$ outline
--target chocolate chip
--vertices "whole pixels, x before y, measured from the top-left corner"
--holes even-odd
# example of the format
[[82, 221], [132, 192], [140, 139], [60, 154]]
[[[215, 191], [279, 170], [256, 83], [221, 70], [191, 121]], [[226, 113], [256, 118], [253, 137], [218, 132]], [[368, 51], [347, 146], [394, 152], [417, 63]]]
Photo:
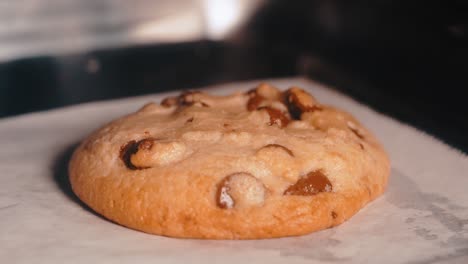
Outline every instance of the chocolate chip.
[[132, 140], [127, 143], [120, 148], [120, 154], [119, 156], [126, 166], [128, 168], [132, 170], [139, 170], [149, 168], [147, 167], [142, 167], [136, 166], [132, 164], [131, 159], [132, 155], [138, 152], [138, 150], [147, 150], [151, 149], [153, 145], [154, 139], [150, 138], [146, 139], [145, 139], [138, 141]]
[[189, 118], [187, 121], [186, 119], [186, 123], [192, 123], [194, 119], [194, 117]]
[[271, 126], [275, 124], [281, 128], [285, 127], [289, 123], [289, 119], [284, 113], [277, 109], [270, 107], [261, 107], [257, 109], [260, 110], [266, 110], [270, 117], [270, 122], [267, 124]]
[[319, 110], [323, 110], [318, 104], [315, 99], [315, 98], [305, 91], [299, 88], [293, 87], [285, 92], [284, 97], [286, 102], [285, 102], [288, 107], [289, 112], [293, 119], [299, 120], [303, 112], [309, 112]]
[[264, 100], [265, 99], [261, 96], [256, 94], [252, 97], [251, 97], [247, 103], [247, 110], [249, 111], [253, 111], [257, 109], [261, 104]]
[[120, 158], [129, 169], [134, 170], [139, 169], [131, 163], [131, 156], [138, 151], [138, 145], [136, 141], [134, 140], [132, 140], [127, 143], [120, 148]]
[[290, 186], [284, 191], [284, 195], [301, 195], [306, 196], [313, 195], [317, 194], [321, 192], [332, 192], [332, 185], [328, 178], [325, 176], [321, 170], [313, 171], [302, 177], [294, 184]]
[[335, 219], [339, 216], [338, 215], [335, 211], [332, 211], [331, 214], [332, 218]]

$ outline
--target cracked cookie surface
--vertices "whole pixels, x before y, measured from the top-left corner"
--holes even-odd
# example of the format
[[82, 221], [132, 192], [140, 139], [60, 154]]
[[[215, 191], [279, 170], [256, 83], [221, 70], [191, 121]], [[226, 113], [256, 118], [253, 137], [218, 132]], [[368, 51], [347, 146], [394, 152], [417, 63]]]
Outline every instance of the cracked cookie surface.
[[388, 157], [374, 136], [348, 113], [333, 107], [324, 105], [307, 92], [297, 87], [283, 91], [264, 83], [249, 91], [225, 96], [215, 96], [202, 92], [185, 92], [178, 96], [164, 99], [160, 104], [149, 103], [136, 112], [114, 121], [95, 132], [82, 142], [72, 157], [69, 168], [71, 185], [78, 197], [95, 211], [116, 223], [149, 233], [174, 237], [224, 239], [253, 239], [300, 235], [335, 226], [347, 220], [369, 202], [384, 192], [390, 169]]

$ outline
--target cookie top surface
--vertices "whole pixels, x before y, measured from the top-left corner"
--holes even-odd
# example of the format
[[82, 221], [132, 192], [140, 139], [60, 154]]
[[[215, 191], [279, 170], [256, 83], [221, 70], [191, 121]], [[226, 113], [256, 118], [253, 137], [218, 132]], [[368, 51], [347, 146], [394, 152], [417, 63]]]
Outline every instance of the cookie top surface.
[[186, 92], [176, 97], [167, 98], [159, 104], [149, 103], [137, 112], [112, 122], [88, 137], [75, 152], [70, 165], [70, 180], [75, 194], [94, 210], [119, 224], [150, 233], [179, 237], [214, 238], [264, 238], [304, 234], [337, 225], [350, 217], [368, 202], [383, 192], [389, 172], [388, 158], [374, 136], [348, 113], [319, 103], [312, 95], [297, 87], [282, 91], [267, 84], [261, 84], [255, 89], [226, 96], [214, 96], [201, 92]]

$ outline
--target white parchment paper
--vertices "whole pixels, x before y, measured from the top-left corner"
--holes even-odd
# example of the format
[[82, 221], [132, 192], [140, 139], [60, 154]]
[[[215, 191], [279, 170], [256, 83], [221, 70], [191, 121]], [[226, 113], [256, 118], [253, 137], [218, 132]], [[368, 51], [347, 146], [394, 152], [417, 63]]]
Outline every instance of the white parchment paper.
[[[309, 90], [321, 101], [338, 106], [351, 112], [377, 135], [390, 155], [392, 163], [392, 172], [387, 193], [367, 206], [347, 222], [337, 227], [305, 236], [279, 239], [242, 241], [220, 241], [175, 239], [150, 235], [125, 228], [105, 220], [84, 207], [72, 194], [67, 179], [67, 164], [73, 149], [88, 133], [114, 118], [136, 110], [148, 101], [158, 101], [164, 96], [156, 95], [87, 104], [0, 120], [0, 263], [226, 263], [415, 263], [468, 263], [468, 157], [415, 129], [375, 112], [345, 96], [318, 84], [303, 79], [294, 78], [270, 81], [282, 88], [297, 84]], [[208, 88], [213, 92], [223, 94], [252, 87], [259, 81], [230, 84]]]

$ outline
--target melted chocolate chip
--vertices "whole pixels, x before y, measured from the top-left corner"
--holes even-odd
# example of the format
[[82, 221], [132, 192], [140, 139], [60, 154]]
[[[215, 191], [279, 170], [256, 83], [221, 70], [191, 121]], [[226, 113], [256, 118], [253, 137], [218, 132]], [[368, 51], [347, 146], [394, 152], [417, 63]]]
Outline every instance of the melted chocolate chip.
[[260, 110], [266, 110], [270, 117], [270, 122], [267, 124], [270, 125], [270, 126], [275, 124], [279, 126], [281, 128], [287, 126], [287, 125], [289, 122], [289, 118], [279, 110], [271, 107], [261, 107], [257, 109]]
[[286, 91], [284, 96], [289, 112], [293, 119], [300, 120], [301, 114], [304, 112], [308, 112], [322, 110], [322, 108], [315, 103], [313, 98], [309, 94], [302, 90], [293, 88], [287, 91]]
[[290, 186], [284, 191], [284, 195], [297, 195], [308, 196], [317, 194], [321, 192], [332, 192], [332, 185], [328, 178], [319, 170], [313, 171], [302, 177], [294, 184]]
[[138, 145], [136, 141], [134, 140], [132, 140], [127, 143], [120, 148], [120, 158], [129, 169], [134, 170], [139, 169], [131, 163], [131, 156], [138, 151]]
[[121, 147], [120, 150], [120, 155], [119, 155], [121, 159], [126, 166], [128, 168], [132, 170], [139, 170], [148, 168], [146, 167], [139, 167], [132, 164], [131, 159], [132, 155], [138, 152], [138, 150], [148, 150], [152, 148], [153, 147], [154, 139], [150, 138], [146, 139], [144, 139], [137, 142], [134, 140], [130, 141], [126, 144]]

